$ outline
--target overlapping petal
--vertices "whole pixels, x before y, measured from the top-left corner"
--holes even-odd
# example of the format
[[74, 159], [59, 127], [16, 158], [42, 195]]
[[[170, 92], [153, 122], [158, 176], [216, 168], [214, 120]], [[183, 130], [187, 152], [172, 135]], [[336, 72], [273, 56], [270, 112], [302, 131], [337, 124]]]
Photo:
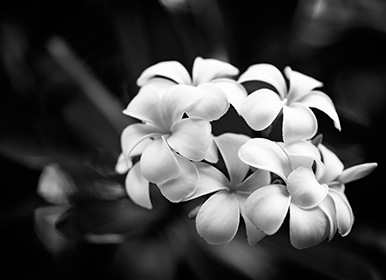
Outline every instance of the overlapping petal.
[[284, 70], [284, 72], [286, 76], [289, 80], [290, 86], [290, 88], [288, 92], [288, 96], [289, 102], [298, 102], [299, 99], [306, 95], [311, 91], [316, 88], [324, 86], [323, 85], [323, 83], [309, 76], [308, 76], [296, 71], [294, 71], [289, 67], [287, 66]]
[[195, 103], [195, 105], [191, 106], [187, 112], [190, 117], [200, 117], [205, 119], [209, 121], [217, 120], [226, 113], [229, 108], [229, 103], [224, 92], [220, 88], [213, 84], [209, 83], [204, 83], [206, 84], [201, 84], [196, 87], [197, 95], [201, 96], [200, 101]]
[[329, 225], [329, 221], [324, 212], [318, 207], [306, 210], [299, 207], [291, 203], [290, 208], [290, 239], [291, 243], [295, 248], [300, 249], [304, 249], [318, 244], [328, 237], [330, 232]]
[[196, 219], [196, 225], [197, 231], [201, 237], [203, 237], [209, 244], [220, 245], [229, 243], [234, 237], [238, 229], [240, 213], [238, 202], [235, 196], [227, 191], [223, 190], [216, 193], [209, 198], [202, 206], [198, 212]]
[[282, 99], [286, 98], [287, 92], [287, 87], [286, 82], [280, 70], [270, 64], [261, 63], [263, 64], [257, 64], [250, 66], [243, 74], [242, 73], [237, 81], [241, 83], [249, 81], [261, 81], [270, 84], [275, 87], [279, 94]]
[[177, 160], [175, 156], [167, 144], [163, 137], [153, 141], [147, 146], [142, 155], [140, 161], [141, 170], [144, 177], [149, 181], [155, 183], [162, 183], [173, 178], [178, 174], [180, 169]]
[[249, 169], [249, 166], [240, 160], [238, 156], [238, 151], [241, 146], [252, 138], [242, 134], [226, 133], [214, 138], [217, 145], [224, 160], [228, 173], [230, 177], [231, 184], [235, 185], [240, 183], [245, 177]]
[[260, 89], [250, 94], [246, 99], [243, 104], [241, 108], [241, 114], [250, 127], [258, 131], [262, 130], [268, 127], [275, 119], [279, 114], [283, 106], [283, 102], [275, 92], [271, 90], [267, 89]]
[[324, 200], [328, 193], [328, 186], [319, 184], [311, 168], [303, 167], [301, 166], [296, 169], [288, 175], [287, 187], [288, 191], [291, 195], [293, 203], [303, 208], [311, 208], [316, 206]]
[[225, 95], [227, 100], [235, 109], [238, 113], [240, 116], [241, 112], [241, 109], [242, 105], [247, 97], [247, 92], [245, 88], [239, 83], [233, 80], [222, 78], [221, 79], [217, 79], [213, 81], [212, 80], [212, 84], [220, 88]]
[[249, 220], [258, 228], [262, 230], [265, 234], [270, 235], [274, 234], [281, 226], [287, 214], [291, 199], [284, 185], [269, 185], [258, 189], [250, 195], [245, 204], [245, 213]]
[[323, 160], [325, 167], [325, 171], [323, 175], [319, 180], [320, 183], [329, 183], [337, 179], [344, 169], [344, 165], [336, 155], [336, 154], [332, 152], [332, 151], [322, 144], [318, 144], [318, 148], [323, 158]]
[[256, 138], [248, 141], [240, 147], [239, 152], [239, 156], [242, 161], [250, 166], [261, 169], [265, 170], [270, 171], [281, 177], [285, 182], [287, 175], [291, 173], [291, 167], [290, 160], [287, 154], [281, 146], [275, 142], [269, 140], [264, 138]]
[[164, 77], [172, 80], [179, 84], [190, 84], [192, 83], [189, 72], [186, 69], [180, 62], [176, 61], [164, 61], [155, 64], [145, 69], [137, 80], [138, 86], [143, 86], [151, 79], [155, 77]]
[[271, 175], [269, 171], [259, 169], [255, 171], [245, 179], [242, 183], [237, 186], [236, 186], [238, 191], [240, 192], [247, 193], [249, 194], [262, 187], [265, 186], [269, 185], [271, 181]]
[[317, 124], [317, 120], [313, 112], [307, 107], [299, 103], [291, 104], [291, 106], [283, 106], [283, 140], [287, 143], [303, 139], [310, 139], [316, 134], [318, 125]]
[[147, 86], [142, 88], [138, 93], [131, 101], [123, 112], [125, 114], [137, 119], [157, 125], [161, 124], [162, 118], [161, 106], [160, 105], [161, 97], [158, 90], [153, 86]]
[[208, 149], [211, 143], [211, 127], [209, 122], [203, 119], [197, 118], [186, 118], [182, 119], [174, 124], [171, 129], [172, 131], [171, 136], [167, 139], [167, 143], [176, 151], [180, 154], [191, 160], [195, 161], [199, 161], [204, 159], [207, 154]]
[[266, 235], [263, 231], [257, 228], [249, 219], [246, 215], [245, 210], [245, 205], [246, 201], [249, 196], [249, 194], [236, 192], [235, 195], [238, 201], [240, 209], [240, 213], [244, 221], [246, 230], [248, 245], [252, 246], [256, 245], [261, 239], [263, 239]]
[[193, 84], [197, 85], [211, 81], [218, 78], [233, 76], [238, 75], [239, 71], [237, 68], [230, 64], [216, 59], [204, 59], [201, 57], [197, 57], [193, 64], [193, 71], [192, 75], [193, 77]]
[[298, 102], [309, 107], [315, 108], [320, 110], [326, 114], [333, 120], [334, 124], [335, 127], [339, 130], [341, 130], [340, 120], [334, 105], [330, 97], [326, 94], [320, 91], [311, 91], [310, 93], [299, 98], [297, 101]]
[[143, 207], [148, 209], [152, 209], [152, 204], [150, 199], [149, 190], [149, 181], [144, 178], [141, 171], [139, 163], [136, 163], [130, 170], [126, 176], [125, 183], [126, 191], [131, 199], [137, 204]]
[[353, 166], [342, 171], [342, 172], [338, 178], [338, 181], [344, 183], [348, 183], [362, 178], [370, 174], [377, 167], [377, 163], [363, 163], [365, 164], [361, 164], [354, 166]]
[[332, 198], [335, 204], [336, 214], [337, 225], [339, 233], [343, 236], [345, 236], [349, 234], [352, 228], [354, 221], [354, 217], [352, 209], [344, 193], [339, 191], [332, 188], [331, 188], [329, 194]]
[[152, 137], [158, 137], [164, 133], [164, 130], [158, 127], [148, 123], [147, 124], [141, 123], [137, 123], [128, 126], [124, 129], [121, 135], [121, 141], [122, 151], [125, 156], [130, 156], [136, 147], [148, 139]]
[[197, 169], [195, 165], [183, 157], [175, 154], [179, 167], [179, 173], [173, 178], [162, 183], [157, 184], [162, 194], [170, 201], [175, 203], [180, 202], [184, 200], [195, 192], [197, 183], [199, 179], [199, 174]]
[[191, 200], [201, 196], [221, 190], [227, 190], [229, 186], [229, 181], [223, 173], [213, 166], [203, 162], [194, 163], [198, 171], [199, 175], [199, 179], [197, 183], [195, 192], [185, 199], [187, 200]]

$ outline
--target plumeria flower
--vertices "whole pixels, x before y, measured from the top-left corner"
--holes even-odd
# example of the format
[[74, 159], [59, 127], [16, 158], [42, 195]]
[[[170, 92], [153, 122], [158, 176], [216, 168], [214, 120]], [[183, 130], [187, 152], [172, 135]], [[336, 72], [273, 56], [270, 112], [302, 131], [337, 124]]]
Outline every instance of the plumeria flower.
[[325, 211], [329, 207], [323, 205], [329, 190], [328, 185], [319, 183], [312, 169], [314, 161], [321, 170], [322, 166], [315, 152], [310, 142], [303, 141], [291, 147], [261, 138], [257, 138], [248, 141], [239, 149], [239, 156], [241, 160], [250, 166], [269, 171], [277, 175], [278, 179], [267, 185], [259, 188], [252, 193], [247, 200], [245, 206], [246, 215], [254, 225], [268, 235], [272, 235], [278, 231], [289, 211], [290, 235], [291, 244], [298, 249], [306, 248], [318, 244], [330, 235], [330, 222]]
[[354, 221], [354, 217], [352, 209], [348, 200], [345, 194], [345, 184], [362, 178], [368, 175], [377, 167], [377, 163], [366, 163], [353, 166], [349, 168], [345, 169], [343, 164], [337, 156], [332, 151], [322, 144], [319, 144], [318, 147], [322, 156], [324, 163], [326, 167], [323, 175], [319, 180], [320, 183], [329, 185], [329, 192], [328, 196], [332, 199], [333, 204], [333, 208], [330, 212], [331, 222], [331, 233], [330, 240], [334, 235], [337, 230], [341, 236], [345, 236], [349, 234], [352, 228]]
[[[152, 208], [149, 195], [149, 182], [155, 183], [166, 198], [173, 202], [178, 202], [194, 192], [198, 177], [197, 168], [190, 162], [203, 160], [211, 143], [211, 124], [206, 119], [195, 117], [184, 117], [184, 113], [199, 99], [189, 88], [181, 87], [173, 87], [161, 94], [155, 87], [145, 87], [129, 104], [124, 113], [143, 122], [127, 126], [122, 133], [121, 139], [122, 151], [123, 156], [119, 158], [117, 165], [117, 171], [124, 172], [130, 168], [126, 180], [126, 188], [129, 196], [138, 204], [147, 208]], [[140, 160], [133, 166], [132, 157], [140, 154]], [[126, 160], [126, 166], [123, 165]]]
[[239, 113], [242, 104], [247, 95], [246, 91], [243, 86], [230, 78], [239, 74], [239, 70], [231, 64], [215, 59], [204, 59], [198, 56], [194, 61], [191, 75], [185, 67], [180, 63], [176, 61], [168, 61], [160, 62], [147, 68], [140, 76], [137, 81], [138, 86], [143, 87], [149, 85], [155, 86], [162, 91], [176, 85], [183, 85], [191, 87], [191, 89], [198, 97], [202, 97], [196, 105], [189, 108], [188, 115], [192, 117], [196, 116], [205, 118], [210, 121], [218, 119], [226, 113], [231, 103]]
[[214, 138], [223, 158], [229, 178], [218, 169], [211, 165], [204, 162], [195, 163], [200, 175], [200, 179], [196, 191], [186, 200], [190, 200], [214, 192], [203, 204], [199, 209], [196, 218], [196, 227], [198, 232], [208, 243], [217, 245], [229, 243], [233, 239], [237, 232], [239, 225], [240, 213], [244, 220], [249, 244], [255, 244], [266, 235], [254, 226], [246, 216], [244, 209], [244, 205], [248, 195], [258, 188], [268, 184], [270, 180], [270, 173], [259, 169], [246, 177], [250, 167], [238, 159], [238, 151], [239, 147], [250, 139], [249, 137], [241, 134], [226, 133]]
[[315, 108], [320, 110], [329, 116], [334, 122], [335, 127], [340, 130], [340, 122], [332, 100], [324, 93], [315, 89], [324, 85], [315, 79], [298, 72], [294, 71], [289, 67], [284, 68], [284, 73], [289, 82], [289, 90], [284, 77], [278, 68], [269, 64], [256, 64], [249, 67], [239, 78], [240, 83], [251, 81], [259, 81], [267, 83], [275, 88], [276, 92], [267, 88], [260, 89], [253, 92], [246, 98], [241, 109], [241, 114], [251, 128], [258, 131], [266, 129], [278, 116], [282, 111], [283, 117], [283, 124], [282, 131], [283, 139], [286, 143], [302, 139], [310, 139], [315, 135], [318, 126], [316, 117], [310, 108]]

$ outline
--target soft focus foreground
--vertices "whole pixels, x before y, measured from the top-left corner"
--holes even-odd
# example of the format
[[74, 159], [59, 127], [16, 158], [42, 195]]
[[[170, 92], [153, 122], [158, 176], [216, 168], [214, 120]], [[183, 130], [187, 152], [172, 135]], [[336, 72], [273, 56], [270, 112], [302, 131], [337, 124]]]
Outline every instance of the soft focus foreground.
[[[112, 1], [79, 2], [75, 5], [64, 2], [17, 3], [1, 12], [2, 130], [0, 141], [2, 174], [5, 178], [1, 222], [6, 264], [3, 272], [15, 279], [29, 277], [56, 279], [225, 279], [384, 279], [383, 265], [386, 258], [386, 230], [383, 214], [381, 187], [385, 150], [382, 137], [386, 85], [384, 81], [385, 5], [380, 1], [272, 1], [268, 3], [204, 1]], [[160, 100], [162, 109], [143, 111], [127, 107], [140, 94], [160, 94], [158, 98], [143, 99], [149, 101]], [[193, 96], [175, 105], [176, 84]], [[164, 61], [179, 61], [178, 72], [170, 71], [174, 67], [148, 68]], [[126, 147], [121, 135], [129, 126], [134, 133]], [[312, 194], [303, 188], [303, 180], [316, 188]], [[215, 59], [206, 68], [198, 57]], [[146, 131], [146, 141], [136, 141], [138, 134]]]

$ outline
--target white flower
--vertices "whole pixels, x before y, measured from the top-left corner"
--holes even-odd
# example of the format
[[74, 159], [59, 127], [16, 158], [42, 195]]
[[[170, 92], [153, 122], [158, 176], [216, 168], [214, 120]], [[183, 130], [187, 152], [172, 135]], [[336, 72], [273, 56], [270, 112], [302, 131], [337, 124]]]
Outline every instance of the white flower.
[[266, 235], [254, 226], [245, 215], [244, 206], [246, 200], [249, 194], [258, 188], [269, 183], [270, 179], [270, 173], [259, 169], [246, 177], [250, 167], [238, 159], [238, 148], [251, 138], [240, 134], [226, 133], [214, 138], [223, 159], [230, 179], [218, 169], [213, 166], [203, 162], [195, 163], [200, 175], [196, 191], [186, 200], [190, 200], [210, 193], [214, 193], [204, 203], [200, 208], [196, 217], [196, 227], [199, 234], [210, 244], [225, 244], [231, 241], [236, 234], [239, 226], [240, 213], [243, 218], [246, 226], [248, 241], [251, 245], [255, 244]]
[[[195, 117], [183, 119], [183, 115], [190, 106], [198, 100], [193, 91], [184, 87], [173, 87], [161, 94], [155, 87], [149, 86], [140, 91], [136, 97], [131, 101], [124, 113], [143, 122], [130, 125], [121, 133], [122, 155], [118, 161], [117, 167], [118, 171], [125, 171], [131, 167], [126, 178], [126, 188], [129, 195], [137, 204], [147, 208], [152, 208], [149, 196], [149, 182], [156, 183], [164, 196], [173, 202], [179, 202], [194, 191], [198, 176], [196, 168], [190, 161], [201, 161], [206, 155], [212, 140], [210, 123], [206, 119]], [[140, 160], [133, 167], [131, 159], [135, 155], [140, 155]], [[122, 156], [127, 162], [127, 168], [123, 167]]]
[[285, 143], [303, 139], [309, 139], [313, 137], [317, 130], [317, 120], [310, 107], [318, 109], [327, 114], [334, 122], [336, 128], [340, 130], [340, 122], [332, 100], [324, 93], [315, 89], [324, 85], [315, 79], [298, 72], [292, 70], [288, 67], [284, 68], [284, 73], [289, 82], [289, 90], [287, 86], [285, 79], [280, 71], [275, 66], [268, 64], [257, 64], [249, 67], [239, 78], [240, 83], [251, 81], [261, 81], [267, 83], [275, 88], [277, 92], [267, 88], [260, 89], [253, 92], [247, 97], [241, 109], [241, 114], [249, 125], [255, 130], [259, 131], [268, 127], [282, 111], [283, 115], [283, 125], [282, 129], [283, 139]]
[[256, 138], [249, 141], [240, 148], [239, 153], [240, 160], [253, 167], [269, 171], [277, 175], [279, 179], [254, 191], [247, 200], [245, 206], [246, 215], [254, 225], [268, 235], [276, 233], [281, 226], [289, 210], [290, 213], [290, 239], [293, 246], [299, 249], [306, 248], [319, 243], [328, 237], [330, 232], [330, 222], [321, 206], [327, 195], [329, 189], [327, 185], [318, 182], [312, 169], [313, 162], [321, 165], [313, 150], [317, 148], [309, 142], [304, 141], [297, 143], [295, 147], [286, 148], [283, 144], [279, 144], [263, 138]]

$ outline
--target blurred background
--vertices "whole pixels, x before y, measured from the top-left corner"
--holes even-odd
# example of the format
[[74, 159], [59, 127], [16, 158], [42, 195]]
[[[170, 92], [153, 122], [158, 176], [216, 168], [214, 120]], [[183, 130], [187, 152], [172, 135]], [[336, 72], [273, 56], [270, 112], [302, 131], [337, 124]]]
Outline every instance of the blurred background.
[[[0, 234], [2, 261], [0, 276], [14, 279], [219, 279], [386, 279], [386, 225], [384, 201], [385, 128], [386, 76], [386, 2], [381, 0], [289, 0], [285, 1], [148, 0], [131, 0], [29, 1], [4, 1], [0, 10], [0, 165], [1, 169], [0, 220]], [[194, 206], [191, 202], [175, 205], [165, 201], [155, 188], [151, 188], [154, 211], [145, 210], [133, 204], [125, 195], [123, 187], [124, 176], [115, 175], [114, 168], [120, 149], [120, 132], [132, 121], [120, 112], [137, 92], [136, 79], [145, 68], [159, 61], [177, 60], [190, 70], [195, 56], [210, 57], [228, 61], [244, 72], [249, 65], [263, 62], [272, 63], [282, 70], [286, 65], [324, 82], [323, 90], [334, 100], [342, 123], [342, 132], [336, 131], [328, 117], [316, 111], [325, 144], [337, 153], [347, 167], [366, 162], [378, 162], [379, 166], [370, 176], [347, 185], [346, 194], [354, 211], [355, 221], [352, 232], [345, 238], [337, 236], [330, 242], [300, 251], [289, 246], [287, 226], [252, 248], [247, 245], [243, 227], [234, 241], [226, 246], [209, 246], [200, 238], [187, 214]], [[251, 133], [245, 124], [230, 113], [224, 120], [213, 124], [215, 135], [230, 129], [235, 132]]]

